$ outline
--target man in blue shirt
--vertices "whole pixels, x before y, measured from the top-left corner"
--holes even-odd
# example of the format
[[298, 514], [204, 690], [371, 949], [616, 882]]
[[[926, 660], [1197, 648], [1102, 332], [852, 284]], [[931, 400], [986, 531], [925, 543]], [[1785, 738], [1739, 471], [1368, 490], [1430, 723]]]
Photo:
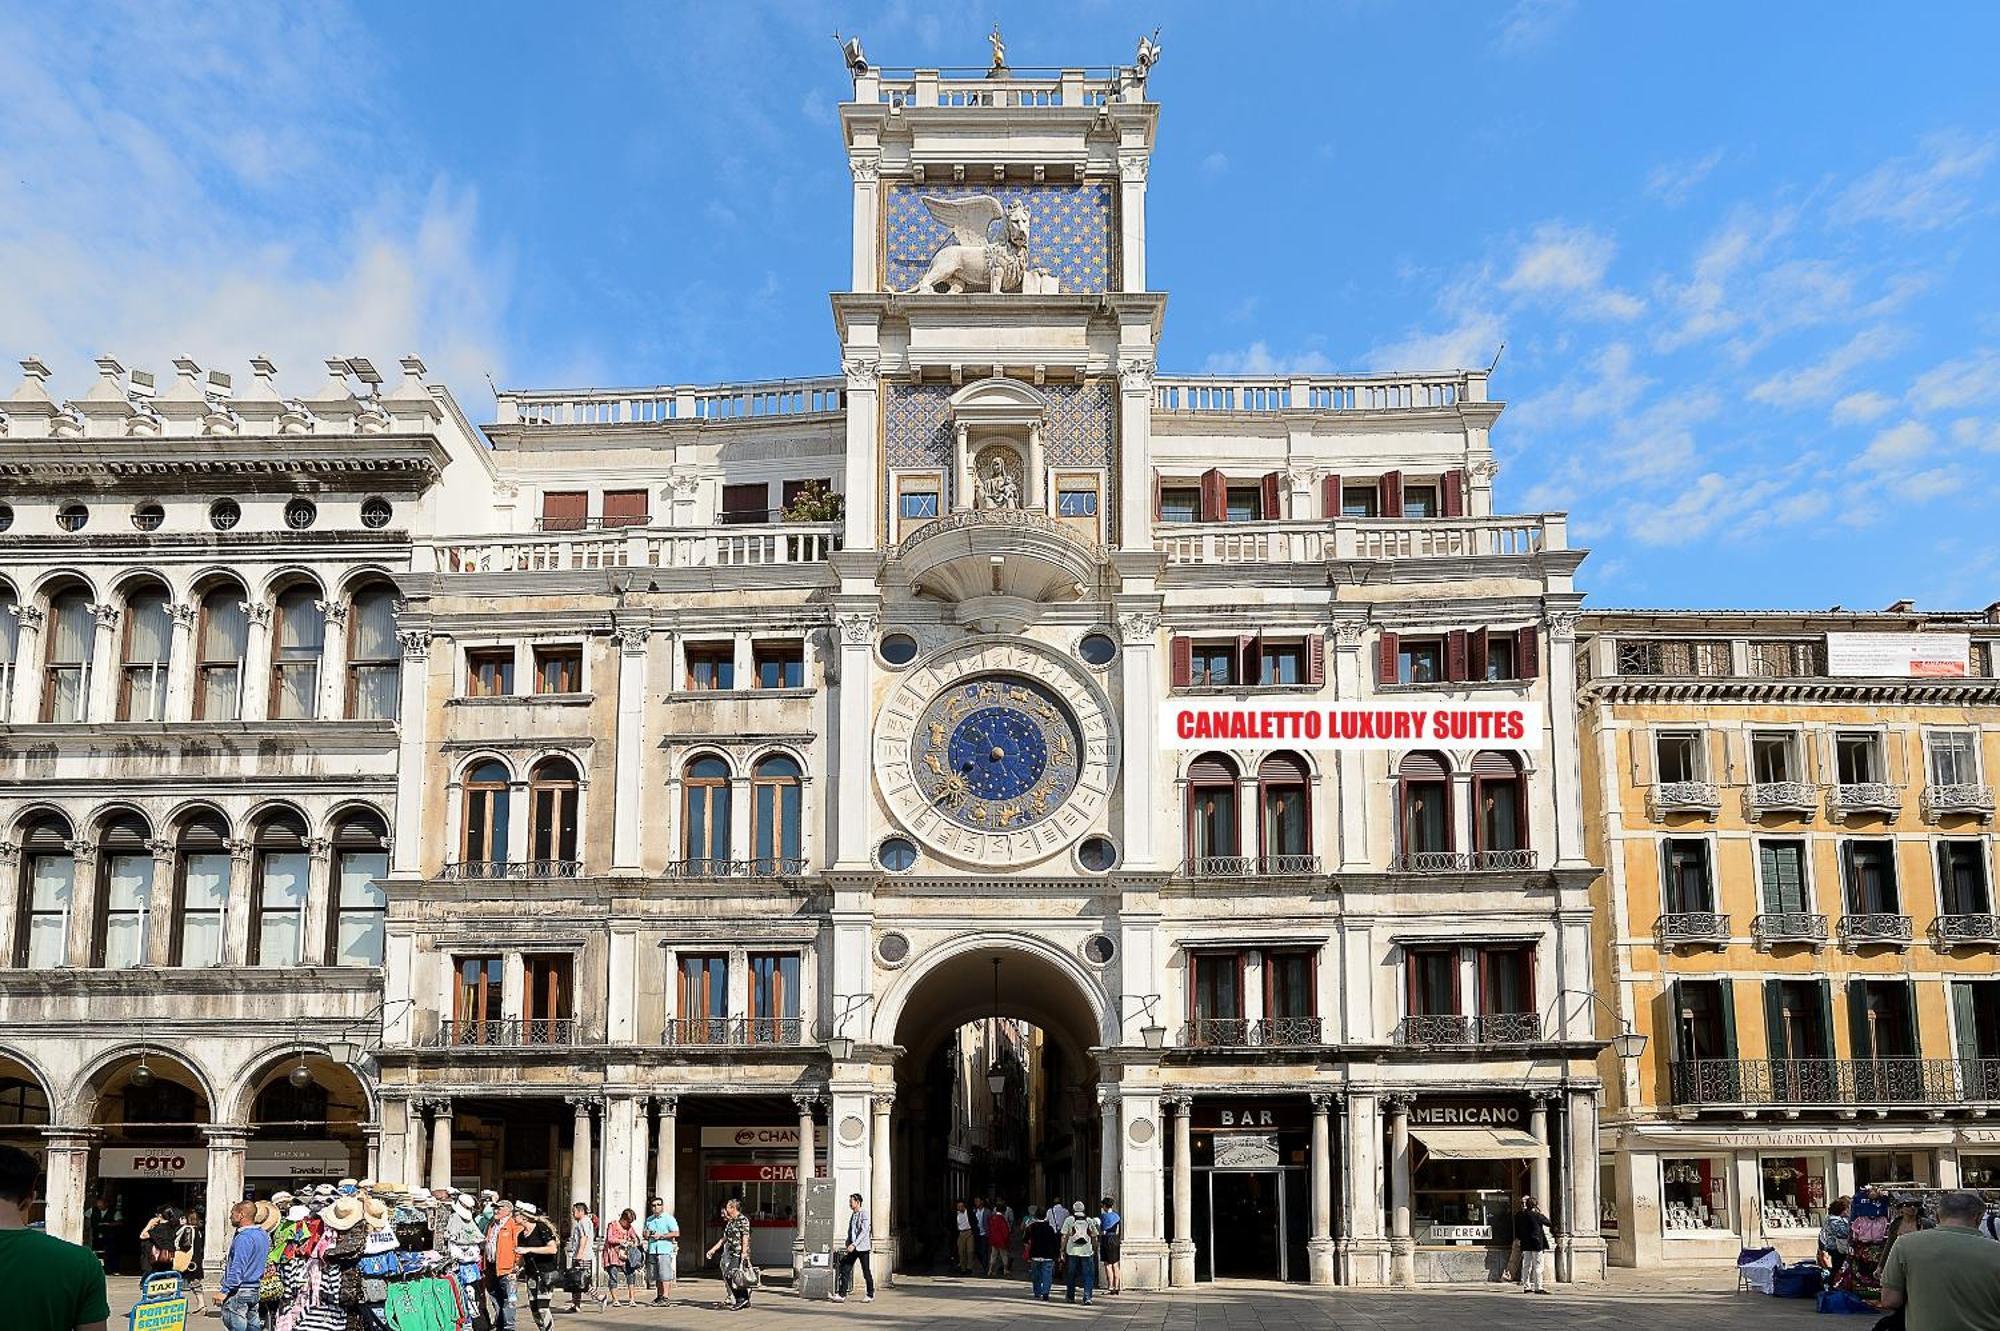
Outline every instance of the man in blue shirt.
[[649, 1200], [648, 1213], [642, 1225], [648, 1274], [656, 1289], [655, 1305], [667, 1304], [677, 1277], [677, 1252], [680, 1229], [676, 1218], [667, 1212], [665, 1201], [657, 1196]]
[[219, 1292], [221, 1317], [226, 1331], [261, 1331], [262, 1321], [259, 1303], [259, 1287], [270, 1256], [270, 1234], [255, 1222], [255, 1206], [249, 1202], [239, 1202], [231, 1209], [230, 1220], [236, 1228], [228, 1252]]

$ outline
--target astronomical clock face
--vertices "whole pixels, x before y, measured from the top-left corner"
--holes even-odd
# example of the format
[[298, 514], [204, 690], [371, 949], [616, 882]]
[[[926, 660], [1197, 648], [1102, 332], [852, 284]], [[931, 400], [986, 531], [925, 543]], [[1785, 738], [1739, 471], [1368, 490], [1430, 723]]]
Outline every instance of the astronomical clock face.
[[1105, 700], [1094, 681], [1063, 656], [1032, 643], [962, 644], [907, 672], [876, 720], [875, 759], [877, 781], [896, 821], [947, 859], [987, 867], [1027, 864], [1053, 855], [1087, 832], [1102, 812], [1116, 765], [1116, 747]]

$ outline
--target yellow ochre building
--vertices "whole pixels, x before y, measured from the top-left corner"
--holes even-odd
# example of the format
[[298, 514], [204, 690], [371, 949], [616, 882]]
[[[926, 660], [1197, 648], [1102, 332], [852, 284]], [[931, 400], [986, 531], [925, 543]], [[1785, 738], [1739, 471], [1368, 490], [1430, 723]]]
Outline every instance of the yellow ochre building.
[[1977, 613], [1924, 613], [1904, 603], [1876, 613], [1598, 611], [1581, 617], [1578, 652], [1581, 766], [1592, 862], [1606, 866], [1593, 891], [1595, 966], [1609, 1026], [1648, 1037], [1637, 1057], [1603, 1054], [1602, 1222], [1612, 1263], [1645, 1266], [1732, 1258], [1741, 1245], [1775, 1245], [1788, 1256], [1810, 1256], [1829, 1201], [1869, 1184], [2000, 1184], [2000, 932], [1993, 894], [1994, 774], [2000, 767], [2000, 605]]

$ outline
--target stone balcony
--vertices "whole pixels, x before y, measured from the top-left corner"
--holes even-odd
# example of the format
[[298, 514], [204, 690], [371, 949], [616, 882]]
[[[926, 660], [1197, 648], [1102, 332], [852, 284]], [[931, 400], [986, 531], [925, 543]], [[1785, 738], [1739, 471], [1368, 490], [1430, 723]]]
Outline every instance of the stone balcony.
[[1485, 1047], [1534, 1043], [1545, 1038], [1540, 1015], [1533, 1013], [1501, 1013], [1474, 1015], [1438, 1014], [1404, 1016], [1395, 1028], [1394, 1043], [1406, 1047]]
[[1761, 951], [1769, 951], [1775, 946], [1783, 944], [1805, 944], [1816, 948], [1828, 942], [1828, 918], [1823, 914], [1804, 912], [1767, 912], [1753, 918], [1752, 933], [1755, 945]]
[[1868, 814], [1894, 818], [1902, 809], [1902, 792], [1896, 785], [1885, 782], [1837, 783], [1827, 788], [1828, 817], [1835, 823], [1843, 823], [1854, 814]]
[[1670, 815], [1696, 813], [1713, 822], [1718, 818], [1722, 801], [1719, 787], [1715, 783], [1700, 781], [1661, 782], [1649, 788], [1647, 794], [1649, 817], [1654, 821], [1662, 821]]
[[1955, 948], [2000, 948], [2000, 915], [1989, 913], [1939, 915], [1934, 919], [1930, 928], [1930, 936], [1933, 946], [1940, 951]]
[[1235, 523], [1156, 523], [1155, 540], [1169, 565], [1182, 566], [1482, 558], [1537, 555], [1547, 551], [1567, 551], [1566, 522], [1561, 514], [1495, 518], [1343, 519], [1331, 521], [1259, 521]]
[[1419, 874], [1449, 874], [1475, 872], [1497, 872], [1534, 870], [1538, 862], [1537, 852], [1531, 849], [1511, 849], [1507, 850], [1451, 851], [1412, 851], [1400, 853], [1391, 862], [1391, 872]]
[[1769, 814], [1789, 814], [1811, 820], [1818, 811], [1820, 800], [1819, 790], [1813, 783], [1790, 781], [1752, 783], [1744, 788], [1745, 818], [1755, 824]]
[[1842, 916], [1838, 924], [1837, 934], [1840, 947], [1850, 951], [1866, 946], [1908, 947], [1913, 940], [1912, 918], [1908, 915], [1892, 913], [1850, 913]]
[[1707, 911], [1666, 912], [1656, 918], [1653, 930], [1657, 945], [1663, 949], [1687, 946], [1722, 948], [1727, 946], [1731, 937], [1731, 920], [1726, 913]]
[[1922, 815], [1926, 822], [1934, 823], [1945, 817], [1971, 816], [1990, 824], [1995, 814], [1995, 798], [1991, 787], [1980, 784], [1925, 785], [1919, 798]]
[[960, 510], [923, 524], [896, 547], [891, 565], [919, 591], [956, 605], [959, 621], [982, 632], [1015, 632], [1044, 604], [1075, 601], [1097, 586], [1103, 569], [1104, 551], [1075, 529], [1038, 511], [1000, 507]]
[[607, 530], [547, 531], [502, 534], [457, 540], [419, 542], [412, 553], [415, 571], [448, 574], [518, 574], [629, 568], [688, 569], [749, 568], [788, 565], [822, 565], [842, 545], [840, 524], [775, 523], [684, 528], [632, 526]]

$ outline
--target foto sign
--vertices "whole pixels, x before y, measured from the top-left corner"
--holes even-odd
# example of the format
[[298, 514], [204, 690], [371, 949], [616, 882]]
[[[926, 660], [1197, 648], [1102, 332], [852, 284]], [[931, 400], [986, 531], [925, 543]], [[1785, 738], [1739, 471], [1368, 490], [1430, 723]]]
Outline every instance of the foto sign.
[[1369, 703], [1324, 701], [1310, 696], [1246, 698], [1174, 698], [1162, 704], [1159, 715], [1160, 743], [1167, 749], [1222, 747], [1240, 750], [1401, 750], [1416, 746], [1480, 747], [1485, 749], [1530, 750], [1542, 747], [1542, 727], [1536, 706], [1526, 701]]

